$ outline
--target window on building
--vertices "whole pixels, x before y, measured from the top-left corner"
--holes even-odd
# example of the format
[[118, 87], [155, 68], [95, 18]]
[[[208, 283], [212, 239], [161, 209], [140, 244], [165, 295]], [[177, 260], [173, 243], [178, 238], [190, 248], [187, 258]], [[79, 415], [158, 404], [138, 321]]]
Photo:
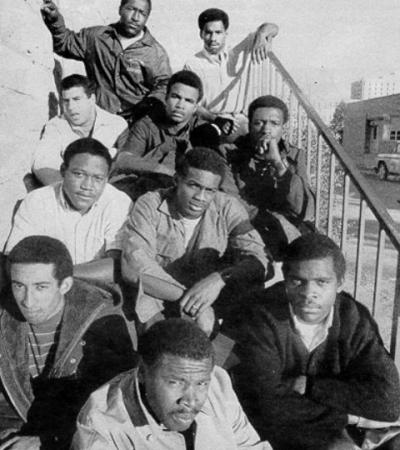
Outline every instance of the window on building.
[[396, 131], [391, 131], [390, 134], [390, 140], [396, 140]]

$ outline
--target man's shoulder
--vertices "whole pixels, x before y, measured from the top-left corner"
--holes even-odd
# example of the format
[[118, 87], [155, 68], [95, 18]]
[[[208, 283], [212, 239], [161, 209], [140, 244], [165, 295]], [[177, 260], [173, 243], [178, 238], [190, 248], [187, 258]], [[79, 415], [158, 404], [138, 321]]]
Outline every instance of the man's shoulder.
[[118, 115], [105, 110], [102, 108], [96, 105], [96, 110], [99, 116], [100, 122], [104, 125], [106, 125], [120, 127], [124, 126], [127, 127], [128, 125], [125, 119], [122, 117]]
[[[131, 423], [131, 418], [128, 417], [128, 413], [124, 405], [127, 397], [131, 398], [135, 397], [134, 392], [130, 392], [132, 386], [135, 382], [137, 375], [137, 369], [132, 369], [118, 375], [92, 393], [89, 398], [86, 404], [82, 410], [78, 419], [79, 424], [88, 422], [95, 423], [99, 420], [102, 424], [104, 417], [108, 417], [107, 426], [118, 425], [119, 419], [123, 418], [127, 423]], [[129, 405], [130, 409], [133, 406]]]
[[68, 308], [77, 308], [82, 313], [83, 310], [92, 310], [100, 307], [107, 311], [112, 311], [116, 310], [112, 296], [109, 292], [84, 280], [78, 279], [75, 278], [71, 289], [65, 296]]
[[203, 65], [203, 64], [208, 62], [208, 60], [204, 52], [204, 50], [201, 50], [196, 53], [187, 59], [184, 65], [185, 68], [192, 70]]
[[372, 323], [373, 321], [371, 314], [366, 306], [365, 306], [355, 299], [348, 293], [344, 291], [340, 291], [337, 295], [335, 306], [340, 318], [342, 325], [347, 325], [351, 327], [351, 328], [355, 328], [362, 324], [366, 325]]
[[171, 189], [159, 189], [154, 191], [150, 191], [144, 194], [138, 198], [135, 204], [135, 207], [144, 208], [154, 211], [158, 210], [161, 205], [171, 194]]
[[152, 34], [148, 28], [146, 26], [145, 31], [145, 33], [142, 39], [143, 43], [154, 48], [159, 51], [163, 53], [167, 54], [167, 52], [163, 46], [160, 43]]
[[109, 183], [107, 183], [102, 194], [100, 198], [101, 204], [105, 206], [108, 205], [118, 207], [124, 206], [127, 207], [132, 203], [130, 197], [124, 192], [118, 189]]
[[42, 187], [35, 189], [27, 194], [23, 201], [26, 204], [33, 205], [37, 204], [40, 205], [44, 205], [48, 206], [49, 202], [53, 202], [58, 203], [58, 198], [57, 194], [61, 186], [61, 181], [56, 183], [52, 184]]
[[65, 115], [59, 115], [52, 118], [45, 123], [44, 127], [45, 131], [51, 129], [53, 129], [61, 133], [65, 132], [65, 130], [70, 131], [71, 127], [68, 121], [64, 116]]

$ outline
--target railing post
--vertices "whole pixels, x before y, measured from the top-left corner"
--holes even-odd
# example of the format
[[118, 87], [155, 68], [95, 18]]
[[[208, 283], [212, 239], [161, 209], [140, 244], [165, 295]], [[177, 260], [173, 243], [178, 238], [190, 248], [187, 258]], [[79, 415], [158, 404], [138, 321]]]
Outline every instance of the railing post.
[[399, 327], [400, 299], [400, 257], [398, 254], [396, 277], [396, 283], [394, 300], [394, 304], [392, 322], [391, 339], [390, 348], [390, 352], [395, 361], [397, 367], [400, 372], [400, 347], [397, 343], [397, 338], [399, 335], [400, 330]]

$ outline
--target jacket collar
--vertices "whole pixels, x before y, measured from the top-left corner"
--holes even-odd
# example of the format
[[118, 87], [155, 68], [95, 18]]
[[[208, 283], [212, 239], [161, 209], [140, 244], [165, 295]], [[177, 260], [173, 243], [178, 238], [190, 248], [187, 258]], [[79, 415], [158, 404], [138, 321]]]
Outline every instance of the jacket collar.
[[[142, 38], [136, 42], [135, 43], [135, 44], [139, 44], [139, 43], [145, 46], [153, 46], [155, 42], [156, 42], [154, 38], [151, 34], [147, 27], [144, 27], [143, 32], [144, 30], [144, 34]], [[117, 31], [119, 24], [118, 22], [112, 24], [107, 27], [106, 28], [104, 32], [113, 36], [114, 38], [118, 39], [118, 35]]]

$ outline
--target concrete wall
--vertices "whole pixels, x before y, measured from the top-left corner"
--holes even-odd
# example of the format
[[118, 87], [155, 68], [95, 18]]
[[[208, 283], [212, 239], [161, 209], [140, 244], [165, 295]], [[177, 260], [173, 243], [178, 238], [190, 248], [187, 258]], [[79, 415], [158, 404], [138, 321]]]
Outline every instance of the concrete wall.
[[[369, 154], [365, 153], [366, 127], [367, 119], [386, 116], [399, 115], [400, 111], [400, 94], [398, 94], [347, 104], [344, 116], [344, 130], [343, 143], [344, 147], [354, 159], [360, 168], [372, 168], [374, 165], [374, 153]], [[381, 144], [380, 151], [385, 151], [384, 144]], [[382, 131], [379, 128], [378, 133]]]
[[[23, 175], [29, 171], [32, 154], [44, 123], [54, 111], [54, 99], [57, 95], [53, 74], [55, 58], [53, 54], [50, 34], [42, 22], [40, 11], [42, 0], [1, 0], [0, 5], [0, 203], [0, 248], [2, 247], [9, 231], [12, 212], [16, 201], [24, 197], [26, 193], [22, 181]], [[154, 36], [160, 41], [169, 53], [173, 70], [179, 70], [190, 56], [202, 47], [197, 28], [197, 16], [203, 9], [214, 6], [228, 10], [231, 18], [230, 42], [236, 43], [265, 20], [278, 21], [270, 9], [265, 8], [265, 0], [252, 0], [251, 5], [244, 6], [242, 0], [203, 0], [199, 3], [195, 0], [153, 0], [153, 10], [148, 22], [149, 27]], [[68, 27], [75, 30], [87, 26], [111, 23], [118, 20], [118, 7], [121, 0], [55, 0], [64, 16]], [[83, 65], [79, 62], [61, 59], [59, 65], [62, 77], [75, 72], [84, 73]], [[275, 10], [280, 12], [280, 2], [276, 3]], [[51, 98], [52, 108], [48, 107]]]

